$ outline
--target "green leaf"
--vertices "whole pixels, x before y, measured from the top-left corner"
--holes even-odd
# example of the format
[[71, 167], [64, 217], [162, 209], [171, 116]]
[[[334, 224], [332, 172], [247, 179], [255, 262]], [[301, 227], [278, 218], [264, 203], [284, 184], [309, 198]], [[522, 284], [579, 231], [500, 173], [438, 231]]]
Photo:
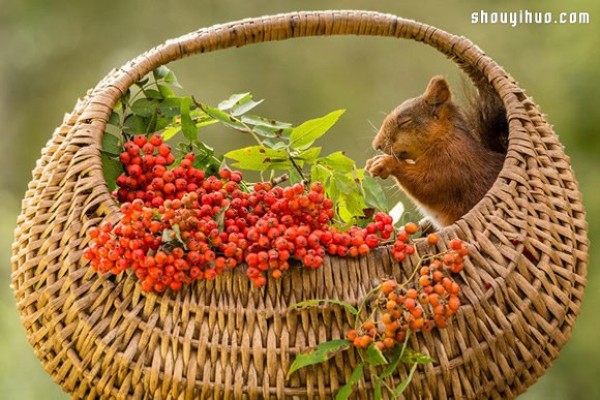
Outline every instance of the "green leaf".
[[407, 378], [403, 381], [394, 389], [394, 393], [393, 393], [395, 397], [396, 398], [402, 395], [408, 385], [411, 381], [418, 365], [416, 362], [412, 367]]
[[301, 160], [305, 162], [309, 162], [311, 163], [315, 161], [317, 159], [321, 152], [322, 148], [320, 147], [313, 147], [301, 152], [298, 156], [294, 157], [295, 160]]
[[415, 364], [423, 365], [431, 363], [435, 360], [428, 355], [421, 353], [417, 352], [407, 347], [402, 356], [400, 360], [404, 363], [409, 364], [417, 363]]
[[168, 98], [175, 97], [175, 93], [172, 89], [172, 88], [166, 85], [158, 84], [157, 85], [158, 89], [163, 98]]
[[135, 101], [131, 106], [131, 110], [133, 114], [143, 117], [149, 117], [153, 115], [156, 111], [159, 102], [155, 99], [150, 99], [142, 98]]
[[387, 198], [383, 189], [380, 183], [376, 180], [370, 176], [365, 174], [362, 178], [361, 183], [364, 199], [366, 204], [371, 207], [381, 211], [387, 211], [388, 208], [387, 203]]
[[183, 97], [185, 98], [181, 98], [181, 102], [180, 106], [181, 112], [181, 129], [185, 138], [192, 142], [197, 141], [198, 129], [193, 121], [190, 116], [190, 107], [192, 103], [192, 99], [188, 97]]
[[225, 157], [237, 161], [233, 166], [237, 168], [259, 171], [263, 171], [271, 169], [288, 169], [292, 167], [287, 151], [280, 149], [273, 149], [262, 146], [252, 146], [231, 151], [225, 154]]
[[337, 110], [328, 114], [323, 117], [307, 121], [292, 130], [290, 137], [290, 148], [297, 149], [303, 150], [311, 146], [314, 142], [316, 140], [322, 136], [334, 125], [345, 110]]
[[386, 365], [389, 363], [379, 348], [372, 342], [366, 350], [366, 356], [365, 361], [369, 364], [373, 366]]
[[352, 392], [353, 386], [358, 383], [361, 378], [363, 374], [364, 364], [365, 363], [361, 362], [354, 369], [348, 382], [340, 389], [336, 395], [335, 400], [345, 400], [349, 399]]
[[401, 358], [405, 351], [408, 340], [405, 340], [402, 346], [396, 345], [391, 351], [389, 358], [389, 363], [385, 370], [378, 376], [383, 379], [392, 375], [396, 371], [397, 367], [401, 360]]
[[289, 176], [289, 181], [290, 185], [294, 185], [294, 184], [302, 182], [302, 177], [295, 168], [293, 168], [288, 171]]
[[223, 101], [218, 104], [217, 109], [224, 111], [228, 111], [235, 107], [235, 106], [245, 102], [252, 99], [252, 94], [248, 93], [234, 94], [227, 99]]
[[355, 162], [350, 158], [346, 156], [344, 152], [340, 151], [330, 154], [317, 160], [316, 162], [331, 170], [333, 170], [345, 173], [350, 172], [355, 168]]
[[354, 180], [350, 177], [342, 173], [334, 172], [331, 179], [331, 185], [336, 187], [340, 194], [349, 194], [356, 193], [357, 189], [357, 186]]
[[185, 99], [189, 99], [191, 105], [191, 99], [188, 97], [181, 98], [179, 97], [170, 97], [162, 100], [158, 103], [158, 108], [161, 114], [166, 117], [171, 118], [180, 115], [181, 113], [180, 109], [182, 101]]
[[264, 128], [270, 128], [274, 130], [280, 130], [286, 128], [290, 128], [293, 126], [289, 123], [283, 122], [254, 115], [242, 115], [241, 118], [242, 122], [247, 123], [245, 124], [260, 126]]
[[334, 299], [311, 299], [303, 302], [299, 302], [289, 307], [289, 310], [292, 310], [301, 308], [316, 307], [323, 303], [329, 303], [339, 305], [345, 308], [354, 315], [358, 315], [358, 310], [353, 306], [349, 303]]
[[382, 380], [379, 376], [375, 375], [373, 377], [373, 388], [374, 400], [381, 400], [382, 398]]
[[102, 153], [101, 158], [104, 177], [110, 192], [116, 189], [116, 181], [118, 177], [123, 171], [122, 165], [118, 159], [109, 156], [109, 155]]
[[120, 141], [119, 137], [109, 133], [105, 133], [102, 137], [102, 148], [103, 152], [107, 153], [114, 156], [119, 156], [123, 150]]
[[113, 111], [107, 123], [111, 125], [118, 126], [120, 125], [121, 118], [121, 114], [118, 112]]
[[161, 80], [165, 78], [165, 77], [171, 70], [167, 67], [163, 65], [162, 65], [153, 70], [153, 76], [155, 80]]
[[169, 86], [173, 87], [182, 88], [182, 87], [178, 81], [173, 71], [169, 71], [163, 78], [165, 83], [169, 84]]
[[307, 366], [321, 363], [327, 361], [337, 353], [350, 348], [351, 342], [345, 339], [339, 339], [322, 343], [314, 349], [302, 354], [297, 355], [288, 372], [286, 378], [287, 380], [296, 371]]
[[163, 99], [163, 97], [161, 93], [158, 90], [149, 88], [148, 89], [144, 89], [143, 92], [144, 96], [149, 99]]
[[230, 115], [216, 108], [203, 104], [201, 106], [202, 111], [203, 111], [211, 117], [232, 128], [245, 131], [246, 127], [241, 121]]
[[322, 166], [318, 164], [315, 164], [311, 166], [310, 177], [311, 181], [317, 181], [321, 182], [327, 187], [329, 186], [328, 181], [332, 175], [332, 174], [329, 170]]
[[126, 117], [123, 125], [123, 129], [126, 133], [131, 135], [142, 134], [146, 134], [150, 123], [150, 119], [141, 117], [140, 115], [131, 114]]
[[135, 85], [141, 88], [142, 88], [148, 83], [149, 79], [149, 77], [147, 76], [145, 77], [139, 81], [135, 82]]
[[181, 131], [181, 127], [179, 126], [173, 126], [166, 128], [162, 133], [162, 137], [164, 141], [168, 141], [169, 140], [174, 136]]

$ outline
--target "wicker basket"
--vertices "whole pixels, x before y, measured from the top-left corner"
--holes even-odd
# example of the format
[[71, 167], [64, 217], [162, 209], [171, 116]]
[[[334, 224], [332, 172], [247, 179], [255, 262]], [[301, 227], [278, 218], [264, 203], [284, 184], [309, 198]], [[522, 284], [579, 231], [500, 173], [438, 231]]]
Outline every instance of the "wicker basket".
[[[410, 346], [437, 359], [437, 363], [419, 368], [405, 395], [411, 399], [513, 398], [535, 382], [550, 365], [569, 338], [582, 301], [588, 255], [587, 225], [578, 187], [560, 142], [536, 105], [503, 69], [466, 39], [414, 21], [367, 11], [317, 11], [285, 14], [245, 20], [203, 29], [162, 44], [112, 72], [79, 102], [42, 151], [24, 199], [13, 246], [12, 279], [21, 319], [35, 353], [53, 379], [75, 398], [150, 398], [157, 399], [228, 398], [331, 398], [344, 383], [357, 363], [357, 354], [348, 351], [321, 365], [297, 372], [288, 382], [284, 377], [295, 355], [324, 341], [342, 337], [352, 317], [336, 305], [289, 313], [288, 305], [310, 298], [336, 298], [356, 303], [368, 292], [376, 278], [392, 274], [400, 278], [408, 273], [392, 264], [386, 248], [358, 260], [330, 258], [317, 272], [297, 268], [280, 281], [270, 281], [265, 291], [255, 290], [241, 272], [231, 272], [211, 283], [203, 282], [173, 295], [143, 294], [133, 277], [100, 277], [82, 260], [81, 251], [88, 243], [86, 231], [103, 220], [117, 221], [120, 213], [105, 184], [100, 163], [101, 138], [115, 102], [136, 81], [155, 68], [188, 55], [249, 44], [307, 36], [348, 35], [392, 36], [424, 42], [448, 56], [469, 74], [477, 85], [489, 85], [504, 101], [510, 128], [508, 152], [500, 177], [483, 200], [461, 220], [441, 232], [441, 250], [451, 238], [458, 237], [472, 244], [473, 251], [461, 277], [464, 305], [447, 330], [413, 336]], [[357, 387], [358, 398], [371, 398], [368, 378]], [[407, 370], [400, 365], [395, 379], [406, 377]]]

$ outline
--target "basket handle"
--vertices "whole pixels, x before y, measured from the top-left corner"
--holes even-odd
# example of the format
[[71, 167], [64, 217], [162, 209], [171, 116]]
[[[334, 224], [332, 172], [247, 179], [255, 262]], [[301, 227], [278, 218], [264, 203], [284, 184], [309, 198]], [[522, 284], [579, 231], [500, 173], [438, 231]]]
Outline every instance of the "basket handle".
[[327, 10], [321, 11], [295, 12], [242, 20], [205, 28], [168, 41], [139, 56], [123, 66], [110, 72], [89, 95], [89, 104], [79, 117], [78, 121], [100, 120], [105, 124], [108, 120], [116, 101], [138, 80], [161, 65], [195, 54], [264, 42], [311, 36], [354, 35], [391, 37], [411, 39], [425, 43], [440, 51], [455, 62], [472, 80], [476, 87], [481, 88], [491, 84], [504, 100], [507, 111], [511, 108], [509, 102], [504, 95], [507, 91], [514, 95], [519, 89], [508, 76], [506, 72], [469, 40], [422, 23], [392, 15], [369, 11], [345, 10]]

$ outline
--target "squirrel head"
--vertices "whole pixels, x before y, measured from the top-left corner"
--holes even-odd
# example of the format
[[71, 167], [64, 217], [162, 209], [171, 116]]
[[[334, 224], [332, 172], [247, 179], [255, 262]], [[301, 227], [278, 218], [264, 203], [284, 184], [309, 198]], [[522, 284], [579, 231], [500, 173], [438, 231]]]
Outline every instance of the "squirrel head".
[[429, 147], [450, 131], [452, 124], [451, 118], [457, 113], [456, 105], [451, 101], [451, 92], [448, 82], [442, 76], [435, 76], [430, 81], [424, 93], [418, 97], [407, 100], [394, 109], [385, 119], [372, 143], [373, 148], [394, 156], [402, 160], [411, 160], [415, 161], [425, 153]]

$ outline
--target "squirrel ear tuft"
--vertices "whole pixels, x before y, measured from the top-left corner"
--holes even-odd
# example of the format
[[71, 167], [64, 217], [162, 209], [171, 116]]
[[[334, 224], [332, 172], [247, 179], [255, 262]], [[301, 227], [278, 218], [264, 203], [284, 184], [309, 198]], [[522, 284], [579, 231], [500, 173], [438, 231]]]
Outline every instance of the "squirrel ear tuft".
[[430, 81], [427, 87], [423, 96], [427, 103], [434, 106], [438, 106], [450, 100], [451, 96], [450, 88], [448, 83], [446, 79], [441, 76], [434, 76]]

